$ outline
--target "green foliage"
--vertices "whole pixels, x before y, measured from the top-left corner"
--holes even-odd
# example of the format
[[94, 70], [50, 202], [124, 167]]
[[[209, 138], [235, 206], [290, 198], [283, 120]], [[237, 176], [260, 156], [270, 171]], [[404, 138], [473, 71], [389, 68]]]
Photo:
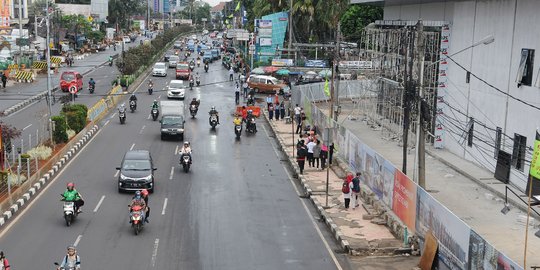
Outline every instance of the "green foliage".
[[383, 8], [376, 6], [352, 5], [343, 15], [341, 18], [341, 30], [345, 39], [356, 42], [360, 39], [363, 28], [376, 20], [381, 20], [383, 17]]
[[54, 122], [53, 139], [55, 143], [60, 143], [67, 142], [68, 138], [66, 131], [67, 129], [66, 120], [64, 116], [62, 115], [57, 115], [59, 116], [55, 116], [51, 117], [52, 121]]
[[129, 18], [133, 15], [142, 14], [146, 14], [146, 5], [144, 1], [136, 0], [124, 0], [118, 1], [108, 1], [108, 14], [107, 18], [110, 27], [114, 27], [118, 23], [121, 29], [127, 29], [129, 25]]
[[103, 40], [106, 34], [100, 31], [91, 31], [85, 36], [90, 40], [91, 40], [95, 43], [99, 42]]
[[31, 154], [30, 156], [28, 153], [25, 153], [21, 154], [21, 159], [27, 159], [31, 158]]
[[87, 112], [88, 110], [86, 106], [82, 104], [72, 104], [65, 103], [62, 109], [62, 114], [65, 118], [67, 122], [67, 128], [71, 129], [78, 133], [83, 129], [86, 125]]

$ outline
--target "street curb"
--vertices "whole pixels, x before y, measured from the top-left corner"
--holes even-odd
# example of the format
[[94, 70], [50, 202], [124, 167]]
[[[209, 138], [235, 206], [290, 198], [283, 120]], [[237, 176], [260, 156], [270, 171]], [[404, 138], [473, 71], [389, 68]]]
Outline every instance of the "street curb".
[[344, 238], [344, 234], [340, 230], [336, 223], [331, 219], [329, 215], [322, 206], [311, 196], [312, 190], [305, 178], [305, 176], [300, 174], [300, 170], [295, 158], [289, 156], [283, 148], [283, 145], [285, 145], [284, 141], [276, 134], [274, 122], [269, 120], [268, 117], [267, 110], [263, 108], [261, 111], [264, 116], [264, 118], [271, 128], [269, 131], [278, 143], [279, 150], [283, 152], [287, 156], [287, 160], [290, 166], [294, 169], [295, 175], [292, 177], [298, 179], [302, 188], [304, 192], [304, 197], [308, 198], [316, 209], [321, 218], [325, 223], [335, 239], [343, 250], [349, 254], [351, 254], [351, 250], [349, 242]]
[[[8, 221], [14, 217], [16, 213], [23, 209], [25, 205], [29, 204], [30, 201], [39, 194], [39, 193], [62, 168], [66, 164], [72, 159], [75, 155], [97, 132], [99, 128], [99, 125], [94, 125], [91, 129], [87, 131], [85, 135], [64, 154], [62, 158], [53, 165], [51, 169], [40, 178], [37, 182], [33, 184], [31, 188], [12, 204], [9, 208], [9, 210], [4, 211], [0, 217], [0, 228], [2, 228]], [[60, 155], [61, 153], [56, 154]]]
[[[48, 92], [49, 91], [44, 91], [42, 92], [22, 101], [14, 105], [13, 105], [2, 112], [2, 116], [6, 117], [7, 116], [20, 110], [24, 108], [28, 105], [34, 102], [42, 99], [47, 96]], [[106, 61], [99, 64], [87, 71], [81, 74], [84, 76], [94, 71], [98, 68], [103, 66], [107, 64], [107, 61]], [[55, 88], [51, 89], [51, 93], [53, 93], [58, 90], [58, 87], [53, 87]], [[113, 55], [113, 57], [117, 56], [119, 54], [118, 53]]]

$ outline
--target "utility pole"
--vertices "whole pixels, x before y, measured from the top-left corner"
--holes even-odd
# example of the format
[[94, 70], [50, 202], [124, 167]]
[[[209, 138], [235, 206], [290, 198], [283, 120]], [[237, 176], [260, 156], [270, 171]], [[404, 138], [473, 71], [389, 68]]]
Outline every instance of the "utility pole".
[[[340, 43], [341, 37], [340, 26], [340, 22], [338, 22], [337, 27], [336, 40], [336, 44], [333, 63], [332, 70], [332, 75], [333, 93], [335, 90], [332, 106], [334, 111], [333, 118], [337, 123], [338, 119], [340, 110], [339, 99], [339, 72], [340, 50]], [[335, 80], [337, 75], [337, 81]]]
[[419, 61], [419, 65], [418, 72], [419, 70], [418, 78], [419, 82], [418, 83], [419, 96], [417, 102], [417, 115], [416, 146], [416, 156], [417, 168], [415, 168], [418, 172], [418, 181], [419, 186], [425, 189], [425, 140], [423, 112], [423, 103], [424, 91], [423, 87], [424, 79], [425, 46], [425, 36], [423, 30], [423, 23], [421, 19], [417, 25], [417, 48], [417, 52]]
[[22, 62], [22, 46], [21, 44], [23, 35], [22, 22], [22, 15], [23, 17], [22, 8], [22, 0], [19, 0], [18, 3], [18, 7], [19, 31], [19, 45], [18, 43], [19, 49], [19, 66]]
[[46, 54], [47, 68], [47, 94], [48, 98], [47, 100], [49, 119], [49, 123], [48, 128], [50, 137], [54, 149], [53, 127], [52, 114], [52, 110], [51, 105], [52, 107], [51, 79], [50, 70], [51, 72], [50, 49], [50, 25], [49, 20], [50, 22], [49, 0], [46, 0], [46, 10], [45, 8], [46, 16], [45, 15], [46, 23], [46, 48], [47, 56]]
[[407, 172], [407, 161], [408, 135], [410, 123], [410, 112], [411, 94], [414, 90], [414, 85], [412, 79], [412, 72], [414, 60], [414, 31], [407, 30], [405, 34], [406, 41], [407, 47], [407, 52], [405, 60], [405, 86], [403, 100], [403, 105], [404, 109], [403, 116], [403, 147], [402, 152], [403, 158], [402, 167], [402, 171], [405, 175]]
[[290, 0], [289, 14], [288, 29], [289, 34], [288, 37], [289, 40], [288, 45], [288, 52], [287, 54], [289, 59], [290, 57], [291, 48], [292, 42], [292, 16], [293, 0]]
[[148, 32], [150, 29], [150, 0], [146, 0], [147, 5], [146, 20], [146, 28]]

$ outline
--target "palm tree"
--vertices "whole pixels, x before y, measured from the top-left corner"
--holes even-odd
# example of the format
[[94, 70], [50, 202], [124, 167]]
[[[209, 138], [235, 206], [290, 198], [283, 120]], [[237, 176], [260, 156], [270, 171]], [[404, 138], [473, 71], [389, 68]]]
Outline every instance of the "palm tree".
[[[314, 20], [315, 11], [317, 0], [294, 0], [293, 5], [291, 10], [292, 12], [294, 22], [292, 22], [295, 29], [307, 29], [308, 41], [312, 34], [311, 25], [313, 24]], [[297, 36], [301, 33], [296, 33]], [[306, 19], [307, 16], [307, 21]]]
[[[332, 1], [319, 1], [317, 4], [317, 8], [319, 17], [323, 23], [327, 26], [330, 31], [336, 31], [339, 22], [342, 16], [349, 7], [349, 0], [334, 0]], [[336, 32], [331, 36], [335, 36]]]

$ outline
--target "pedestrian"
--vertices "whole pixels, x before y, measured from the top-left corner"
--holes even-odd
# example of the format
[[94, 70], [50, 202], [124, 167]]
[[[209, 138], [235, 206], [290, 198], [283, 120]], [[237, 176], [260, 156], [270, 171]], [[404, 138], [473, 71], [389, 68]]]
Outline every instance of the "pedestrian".
[[268, 95], [266, 98], [267, 108], [269, 111], [270, 105], [274, 104], [273, 103], [273, 100], [271, 95]]
[[326, 160], [328, 156], [328, 147], [323, 143], [321, 147], [320, 156], [321, 166], [321, 170], [325, 169], [326, 167]]
[[285, 118], [285, 109], [286, 111], [285, 107], [286, 109], [285, 105], [285, 101], [282, 101], [280, 105], [280, 109], [281, 119], [284, 120]]
[[360, 186], [360, 179], [361, 173], [359, 172], [357, 172], [355, 177], [352, 180], [353, 187], [352, 190], [353, 193], [351, 199], [353, 207], [352, 206], [353, 210], [357, 207], [359, 206], [359, 202]]
[[300, 122], [301, 118], [301, 112], [302, 108], [298, 106], [300, 105], [296, 104], [294, 110], [294, 112], [295, 120], [297, 124]]
[[6, 77], [5, 71], [2, 71], [1, 79], [2, 83], [2, 86], [5, 90], [6, 86], [7, 80], [7, 75]]
[[243, 88], [243, 94], [244, 98], [247, 98], [248, 88], [249, 88], [248, 85], [247, 81], [245, 78], [242, 86]]
[[297, 162], [300, 170], [300, 174], [303, 174], [306, 156], [307, 156], [307, 149], [305, 145], [304, 144], [304, 140], [300, 140], [298, 144], [297, 145]]
[[316, 144], [313, 148], [313, 154], [314, 164], [316, 163], [315, 169], [319, 169], [319, 162], [321, 150], [320, 140], [316, 140]]
[[273, 120], [274, 108], [273, 104], [271, 102], [269, 106], [268, 105], [269, 120]]
[[330, 166], [332, 163], [334, 148], [334, 143], [331, 143], [329, 147], [328, 154], [328, 159]]
[[4, 252], [2, 251], [0, 251], [0, 267], [1, 265], [0, 269], [6, 270], [10, 270], [11, 269], [8, 261], [5, 257]]
[[342, 183], [342, 191], [344, 199], [344, 206], [347, 211], [349, 208], [352, 192], [351, 186], [352, 188], [352, 183], [348, 182], [347, 179], [344, 179]]
[[278, 120], [280, 119], [280, 104], [278, 103], [276, 104], [275, 105], [275, 110], [274, 115], [275, 113], [275, 119]]
[[300, 117], [299, 120], [297, 123], [296, 134], [301, 134], [303, 125], [303, 122]]
[[238, 104], [239, 104], [240, 88], [239, 84], [240, 83], [236, 82], [235, 93], [235, 103]]
[[[284, 100], [283, 102], [284, 106], [284, 108], [286, 111], [287, 116], [289, 117], [291, 116], [290, 113], [290, 98], [288, 95]], [[283, 116], [282, 117], [283, 119]]]
[[231, 64], [229, 71], [229, 81], [233, 81], [234, 77], [234, 70]]
[[308, 165], [310, 168], [314, 166], [313, 149], [316, 144], [309, 136], [308, 138], [308, 142], [306, 146], [308, 151], [307, 156], [308, 161]]
[[275, 105], [276, 103], [276, 105], [280, 103], [279, 100], [279, 96], [277, 92], [274, 96], [274, 100], [273, 101]]

